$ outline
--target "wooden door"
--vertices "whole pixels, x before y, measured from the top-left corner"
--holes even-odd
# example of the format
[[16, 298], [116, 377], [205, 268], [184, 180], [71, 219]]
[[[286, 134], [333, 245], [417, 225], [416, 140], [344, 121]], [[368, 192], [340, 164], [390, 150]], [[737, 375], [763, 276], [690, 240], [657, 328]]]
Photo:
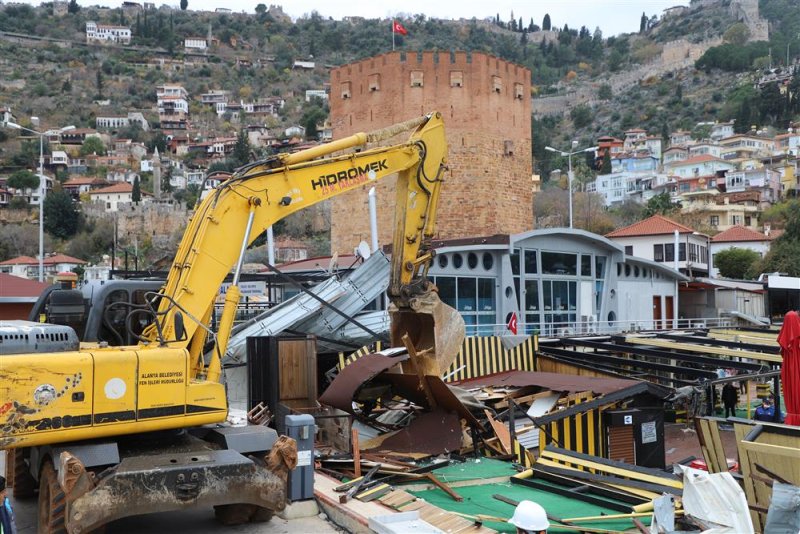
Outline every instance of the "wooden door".
[[665, 296], [665, 306], [666, 328], [672, 328], [674, 324], [674, 296]]
[[653, 319], [654, 325], [656, 329], [662, 329], [662, 317], [661, 296], [653, 296]]

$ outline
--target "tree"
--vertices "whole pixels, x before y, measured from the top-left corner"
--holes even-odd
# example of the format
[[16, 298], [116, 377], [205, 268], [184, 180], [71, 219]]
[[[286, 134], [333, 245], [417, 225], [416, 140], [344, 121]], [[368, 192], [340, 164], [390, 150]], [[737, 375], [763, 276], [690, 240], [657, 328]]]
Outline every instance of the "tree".
[[744, 23], [738, 22], [728, 28], [723, 35], [723, 41], [737, 46], [742, 46], [747, 42], [750, 36], [750, 30]]
[[70, 195], [58, 186], [45, 197], [43, 210], [44, 222], [44, 230], [52, 236], [62, 239], [68, 239], [74, 236], [78, 231], [80, 224], [80, 212], [76, 204], [72, 199]]
[[79, 13], [80, 7], [77, 2], [77, 0], [70, 0], [69, 4], [68, 5], [68, 13], [73, 14]]
[[542, 26], [542, 30], [547, 31], [551, 30], [551, 21], [550, 16], [549, 14], [545, 14], [543, 20]]
[[644, 217], [650, 217], [658, 214], [663, 215], [667, 215], [676, 211], [680, 210], [680, 205], [673, 203], [668, 192], [663, 192], [653, 197], [648, 200], [644, 212]]
[[80, 155], [85, 156], [94, 154], [100, 156], [106, 155], [106, 150], [102, 140], [98, 137], [94, 136], [88, 136], [84, 141], [80, 149]]
[[140, 202], [142, 198], [141, 191], [141, 186], [140, 181], [138, 176], [136, 176], [133, 183], [131, 200], [134, 202]]
[[716, 253], [713, 258], [713, 265], [718, 269], [721, 276], [726, 278], [739, 279], [745, 279], [747, 275], [754, 263], [760, 259], [759, 254], [752, 250], [733, 247]]
[[582, 128], [589, 125], [592, 121], [593, 117], [592, 110], [586, 105], [579, 105], [574, 108], [570, 111], [570, 115], [576, 128]]
[[604, 175], [610, 174], [612, 171], [612, 167], [610, 155], [610, 150], [606, 150], [602, 160], [602, 164], [600, 169], [599, 174]]
[[26, 170], [20, 170], [12, 174], [7, 181], [7, 186], [14, 189], [21, 189], [19, 190], [29, 189], [33, 190], [39, 187], [40, 180], [38, 176], [30, 171]]
[[187, 9], [188, 5], [188, 0], [180, 0], [180, 8], [183, 12], [184, 11]]
[[245, 129], [241, 129], [239, 133], [232, 153], [231, 158], [235, 167], [243, 166], [250, 162], [250, 153], [251, 149], [249, 141], [249, 138]]
[[643, 11], [640, 21], [640, 26], [639, 33], [643, 33], [646, 31], [648, 22], [648, 18], [644, 12]]
[[267, 7], [264, 3], [259, 3], [255, 8], [255, 12], [259, 15], [263, 15], [267, 13]]
[[97, 99], [103, 99], [103, 79], [102, 72], [103, 71], [99, 70], [96, 73], [96, 81]]
[[613, 98], [613, 94], [612, 87], [608, 84], [602, 84], [598, 91], [598, 97], [602, 100], [609, 100]]

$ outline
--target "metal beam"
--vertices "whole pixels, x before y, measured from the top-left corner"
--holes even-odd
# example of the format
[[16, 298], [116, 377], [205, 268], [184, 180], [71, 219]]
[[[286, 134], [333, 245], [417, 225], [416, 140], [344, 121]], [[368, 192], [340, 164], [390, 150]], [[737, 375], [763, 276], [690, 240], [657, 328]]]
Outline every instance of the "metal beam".
[[718, 339], [705, 336], [686, 335], [668, 332], [655, 334], [657, 337], [671, 339], [678, 341], [731, 348], [736, 348], [771, 354], [780, 354], [780, 347], [776, 346], [741, 342]]
[[581, 353], [564, 349], [544, 348], [540, 346], [540, 352], [545, 354], [550, 353], [557, 355], [562, 355], [569, 358], [574, 358], [578, 354], [584, 354], [588, 363], [594, 360], [604, 363], [612, 363], [620, 365], [626, 365], [634, 368], [660, 371], [707, 379], [716, 378], [717, 376], [716, 372], [682, 367], [676, 367], [671, 365], [651, 362], [644, 360], [637, 360], [620, 357], [603, 355], [585, 352]]
[[698, 352], [717, 355], [752, 359], [772, 363], [782, 363], [782, 356], [767, 354], [751, 351], [739, 350], [715, 347], [702, 346], [684, 343], [678, 343], [653, 337], [644, 337], [629, 335], [625, 339], [626, 343], [642, 345], [646, 345], [693, 352]]
[[[608, 364], [599, 364], [595, 362], [588, 364], [584, 361], [582, 362], [578, 360], [564, 356], [557, 356], [554, 354], [542, 354], [542, 355], [553, 359], [553, 360], [590, 369], [600, 370], [612, 373], [616, 376], [624, 378], [635, 378], [644, 377], [674, 384], [685, 385], [697, 385], [697, 380], [692, 381], [674, 378], [670, 378], [647, 372], [632, 374], [630, 370], [624, 369], [621, 367]], [[577, 355], [582, 355], [588, 353], [577, 352], [573, 353]]]

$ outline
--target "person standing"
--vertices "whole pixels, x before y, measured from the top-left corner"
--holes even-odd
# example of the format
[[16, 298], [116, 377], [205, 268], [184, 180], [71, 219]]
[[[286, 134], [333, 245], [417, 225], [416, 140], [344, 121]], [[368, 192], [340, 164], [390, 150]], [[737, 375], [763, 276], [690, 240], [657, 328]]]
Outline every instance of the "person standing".
[[738, 401], [738, 393], [736, 388], [730, 381], [723, 386], [721, 398], [724, 406], [724, 417], [736, 417], [736, 405]]
[[15, 524], [14, 516], [10, 500], [7, 495], [6, 486], [6, 479], [0, 475], [0, 534], [17, 534], [17, 530]]
[[527, 500], [523, 500], [516, 506], [513, 516], [508, 522], [516, 527], [516, 534], [545, 534], [550, 526], [547, 515], [542, 506], [532, 501]]

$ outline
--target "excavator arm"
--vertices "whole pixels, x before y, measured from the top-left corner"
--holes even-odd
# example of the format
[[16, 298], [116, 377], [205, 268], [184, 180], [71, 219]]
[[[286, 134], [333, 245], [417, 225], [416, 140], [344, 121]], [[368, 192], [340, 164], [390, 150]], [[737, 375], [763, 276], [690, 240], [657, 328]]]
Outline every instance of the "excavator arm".
[[[445, 168], [447, 149], [444, 127], [440, 114], [435, 113], [370, 134], [359, 133], [347, 138], [289, 155], [283, 155], [244, 167], [204, 199], [191, 218], [163, 289], [156, 320], [143, 334], [148, 342], [176, 348], [188, 348], [194, 371], [207, 380], [218, 380], [220, 371], [220, 357], [225, 351], [239, 297], [237, 283], [245, 250], [267, 228], [296, 211], [395, 174], [397, 178], [392, 264], [389, 297], [397, 309], [407, 311], [415, 306], [420, 296], [431, 295], [425, 275], [431, 258], [427, 242], [433, 236], [437, 205]], [[226, 295], [226, 303], [219, 325], [214, 352], [205, 371], [200, 349], [209, 330], [204, 324], [222, 282], [233, 267], [234, 280]], [[401, 144], [335, 155], [341, 151], [379, 142], [413, 128], [409, 141]], [[448, 317], [457, 322], [461, 317]]]

